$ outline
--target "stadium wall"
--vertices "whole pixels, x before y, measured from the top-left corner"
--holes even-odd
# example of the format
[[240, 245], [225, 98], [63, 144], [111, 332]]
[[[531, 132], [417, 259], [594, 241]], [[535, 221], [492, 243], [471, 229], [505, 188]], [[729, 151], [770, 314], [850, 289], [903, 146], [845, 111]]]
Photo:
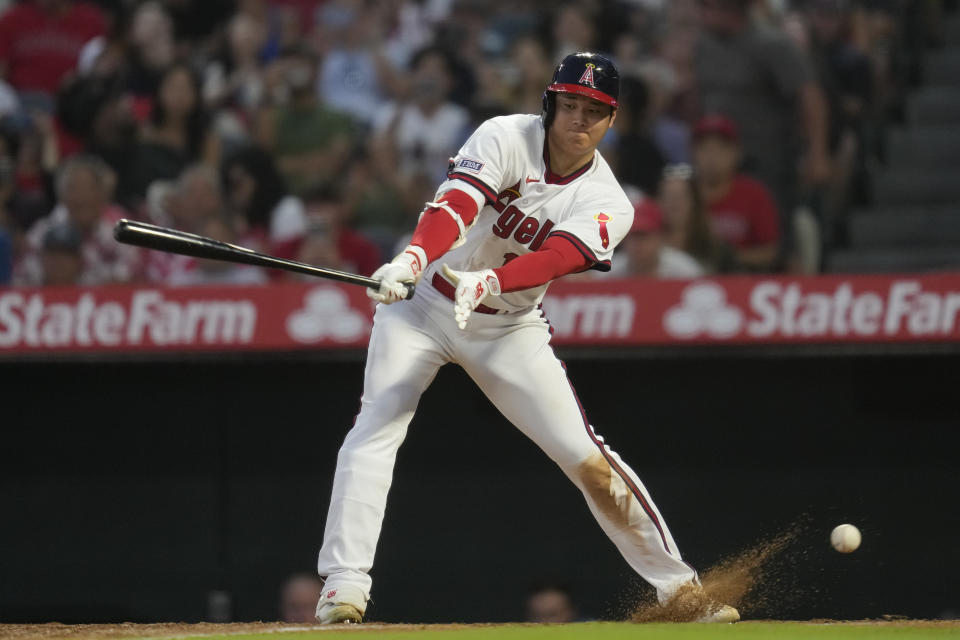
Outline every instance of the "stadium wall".
[[[278, 586], [289, 573], [312, 570], [320, 540], [337, 448], [353, 418], [362, 384], [362, 362], [247, 356], [185, 360], [0, 362], [6, 409], [0, 490], [0, 621], [195, 621], [224, 613], [224, 591], [234, 620], [276, 619]], [[806, 355], [795, 353], [642, 358], [573, 357], [568, 370], [595, 427], [637, 471], [658, 503], [687, 559], [700, 569], [791, 529], [799, 538], [774, 565], [753, 616], [854, 618], [892, 614], [929, 617], [960, 608], [956, 533], [960, 520], [956, 503], [957, 355]], [[425, 395], [400, 456], [377, 561], [370, 617], [387, 622], [520, 620], [525, 590], [534, 579], [556, 579], [570, 583], [585, 615], [594, 617], [622, 616], [644, 591], [590, 517], [578, 493], [549, 461], [502, 418], [460, 369], [448, 365]], [[854, 522], [865, 534], [862, 549], [847, 557], [833, 552], [826, 541], [831, 527], [842, 522]], [[466, 396], [472, 411], [451, 416], [451, 398]]]

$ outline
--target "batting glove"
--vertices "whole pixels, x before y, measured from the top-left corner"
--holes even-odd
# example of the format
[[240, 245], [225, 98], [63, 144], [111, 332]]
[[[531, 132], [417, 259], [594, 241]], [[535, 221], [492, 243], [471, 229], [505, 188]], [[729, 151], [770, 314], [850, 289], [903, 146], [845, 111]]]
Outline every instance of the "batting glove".
[[367, 295], [375, 301], [385, 304], [390, 304], [406, 298], [408, 291], [406, 284], [417, 284], [427, 263], [425, 252], [419, 246], [408, 245], [406, 249], [389, 263], [383, 265], [372, 274], [373, 278], [381, 280], [379, 290], [367, 288]]
[[471, 272], [453, 271], [445, 263], [442, 267], [444, 275], [455, 284], [454, 307], [454, 317], [460, 329], [465, 329], [469, 316], [482, 302], [489, 295], [500, 295], [501, 291], [500, 281], [492, 269]]

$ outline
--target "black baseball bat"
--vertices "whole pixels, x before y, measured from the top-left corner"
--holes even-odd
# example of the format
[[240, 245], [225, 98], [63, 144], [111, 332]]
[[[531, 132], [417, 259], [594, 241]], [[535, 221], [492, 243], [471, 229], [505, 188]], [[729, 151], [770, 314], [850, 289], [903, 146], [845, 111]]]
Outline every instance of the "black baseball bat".
[[[217, 260], [263, 267], [275, 268], [367, 287], [379, 290], [380, 280], [368, 277], [272, 256], [242, 247], [195, 234], [126, 219], [122, 219], [115, 225], [113, 233], [116, 240], [123, 243], [199, 258]], [[405, 282], [407, 290], [406, 300], [414, 296], [414, 284]]]

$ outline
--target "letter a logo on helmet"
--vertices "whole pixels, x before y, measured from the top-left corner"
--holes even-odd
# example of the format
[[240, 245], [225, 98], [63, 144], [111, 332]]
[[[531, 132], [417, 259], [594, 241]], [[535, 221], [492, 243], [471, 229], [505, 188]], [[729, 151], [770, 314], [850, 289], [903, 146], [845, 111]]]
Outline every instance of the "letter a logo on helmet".
[[585, 63], [585, 69], [578, 81], [579, 84], [587, 85], [593, 88], [596, 88], [594, 77], [594, 70], [597, 66], [592, 63]]

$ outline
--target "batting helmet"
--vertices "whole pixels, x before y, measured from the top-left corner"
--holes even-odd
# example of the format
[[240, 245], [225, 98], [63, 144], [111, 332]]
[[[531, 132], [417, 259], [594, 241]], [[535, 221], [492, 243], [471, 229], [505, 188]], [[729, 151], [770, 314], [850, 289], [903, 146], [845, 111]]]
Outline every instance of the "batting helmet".
[[555, 98], [557, 93], [569, 93], [587, 96], [609, 105], [615, 109], [618, 105], [619, 89], [619, 74], [611, 60], [599, 54], [586, 52], [567, 55], [556, 68], [551, 82], [543, 93], [543, 116], [545, 129], [549, 127], [555, 114]]

